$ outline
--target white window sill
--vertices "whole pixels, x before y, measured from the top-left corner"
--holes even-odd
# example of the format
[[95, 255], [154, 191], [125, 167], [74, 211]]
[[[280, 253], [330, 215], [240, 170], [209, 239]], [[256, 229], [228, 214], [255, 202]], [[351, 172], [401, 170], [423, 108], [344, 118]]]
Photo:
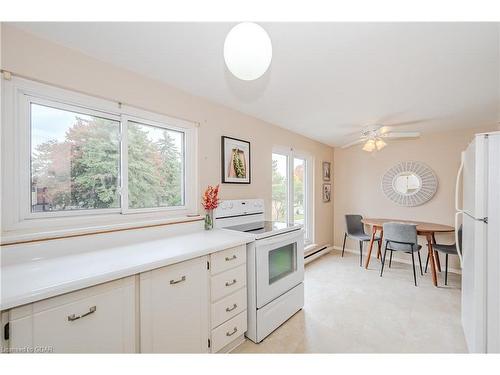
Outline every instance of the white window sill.
[[74, 228], [63, 228], [61, 229], [51, 228], [45, 231], [21, 230], [6, 231], [2, 232], [0, 245], [9, 245], [30, 242], [34, 242], [55, 239], [113, 232], [118, 231], [138, 229], [166, 225], [170, 225], [194, 222], [203, 220], [202, 216], [197, 215], [193, 216], [185, 216], [174, 218], [165, 218], [144, 220], [124, 223], [119, 223], [104, 225], [89, 226]]

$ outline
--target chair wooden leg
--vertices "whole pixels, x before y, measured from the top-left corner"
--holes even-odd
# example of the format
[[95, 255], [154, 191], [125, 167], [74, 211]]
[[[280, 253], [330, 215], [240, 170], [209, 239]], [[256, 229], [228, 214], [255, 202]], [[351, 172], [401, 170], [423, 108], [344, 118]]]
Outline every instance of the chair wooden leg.
[[418, 255], [419, 263], [421, 274], [423, 277], [423, 272], [421, 258], [420, 251], [417, 252]]
[[382, 258], [382, 263], [381, 268], [380, 277], [382, 277], [385, 261], [387, 250], [387, 242], [384, 248], [384, 252]]
[[428, 253], [425, 266], [425, 271], [423, 272], [427, 273], [428, 266], [429, 262], [429, 255]]
[[415, 286], [417, 286], [416, 276], [415, 263], [414, 257], [414, 253], [412, 250], [411, 254], [412, 258], [413, 271], [414, 279]]
[[363, 241], [359, 241], [360, 251], [360, 265], [362, 268], [362, 257], [363, 245]]
[[447, 285], [447, 281], [448, 269], [448, 254], [446, 254], [445, 257], [445, 285]]
[[393, 251], [390, 251], [390, 257], [389, 264], [389, 268], [391, 268], [392, 262]]
[[347, 232], [346, 234], [345, 232], [344, 237], [342, 251], [341, 257], [342, 256], [343, 258], [344, 254], [346, 241], [347, 236]]

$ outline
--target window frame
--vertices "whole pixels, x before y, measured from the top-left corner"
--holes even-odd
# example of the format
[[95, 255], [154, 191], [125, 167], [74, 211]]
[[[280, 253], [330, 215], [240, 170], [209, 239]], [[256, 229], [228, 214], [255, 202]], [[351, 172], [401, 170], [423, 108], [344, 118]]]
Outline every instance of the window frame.
[[[35, 232], [52, 228], [78, 229], [89, 225], [106, 226], [125, 223], [155, 221], [159, 219], [172, 219], [197, 213], [197, 123], [179, 119], [76, 92], [13, 76], [11, 80], [3, 80], [2, 95], [2, 186], [2, 232], [7, 231], [25, 230]], [[31, 103], [103, 118], [120, 122], [120, 174], [119, 181], [120, 207], [116, 208], [37, 212], [31, 212]], [[184, 133], [184, 162], [183, 169], [184, 205], [172, 207], [128, 208], [128, 149], [127, 128], [130, 121]]]
[[304, 229], [304, 243], [307, 245], [314, 243], [314, 234], [313, 227], [314, 213], [313, 188], [314, 182], [313, 178], [314, 160], [313, 156], [306, 152], [293, 149], [295, 148], [280, 146], [274, 146], [272, 150], [272, 154], [278, 154], [286, 157], [287, 161], [287, 215], [286, 213], [287, 223], [291, 224], [294, 223], [294, 215], [293, 211], [294, 201], [294, 183], [293, 179], [294, 167], [294, 160], [299, 159], [304, 160], [305, 169], [304, 178], [304, 201], [305, 205], [304, 210], [305, 211], [304, 216], [305, 220]]

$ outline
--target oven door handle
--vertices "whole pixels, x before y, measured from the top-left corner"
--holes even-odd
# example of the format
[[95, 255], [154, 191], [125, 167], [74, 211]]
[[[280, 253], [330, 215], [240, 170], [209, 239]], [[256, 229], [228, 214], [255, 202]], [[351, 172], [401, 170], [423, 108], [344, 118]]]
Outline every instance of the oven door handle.
[[259, 246], [271, 246], [275, 244], [282, 243], [285, 241], [288, 243], [286, 244], [296, 242], [296, 240], [302, 236], [304, 232], [303, 229], [302, 229], [291, 232], [288, 232], [267, 238], [261, 239], [258, 240]]

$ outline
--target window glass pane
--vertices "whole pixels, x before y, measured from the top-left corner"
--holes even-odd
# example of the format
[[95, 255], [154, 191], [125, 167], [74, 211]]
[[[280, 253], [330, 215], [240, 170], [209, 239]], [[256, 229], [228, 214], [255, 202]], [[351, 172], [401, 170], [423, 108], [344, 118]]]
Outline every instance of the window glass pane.
[[120, 207], [120, 199], [118, 191], [120, 171], [120, 123], [117, 121], [31, 103], [31, 212], [116, 208]]
[[301, 224], [305, 225], [305, 207], [306, 209], [305, 200], [305, 172], [306, 164], [304, 159], [294, 158], [293, 175], [293, 190], [294, 194], [293, 207], [293, 217], [294, 223]]
[[180, 206], [184, 205], [184, 133], [134, 122], [128, 122], [128, 199], [130, 208], [146, 208]]
[[296, 261], [297, 243], [292, 243], [273, 250], [269, 252], [268, 258], [269, 264], [269, 285], [283, 278], [296, 270]]
[[279, 154], [272, 154], [272, 220], [276, 221], [287, 222], [287, 202], [288, 194], [287, 171], [287, 156]]

